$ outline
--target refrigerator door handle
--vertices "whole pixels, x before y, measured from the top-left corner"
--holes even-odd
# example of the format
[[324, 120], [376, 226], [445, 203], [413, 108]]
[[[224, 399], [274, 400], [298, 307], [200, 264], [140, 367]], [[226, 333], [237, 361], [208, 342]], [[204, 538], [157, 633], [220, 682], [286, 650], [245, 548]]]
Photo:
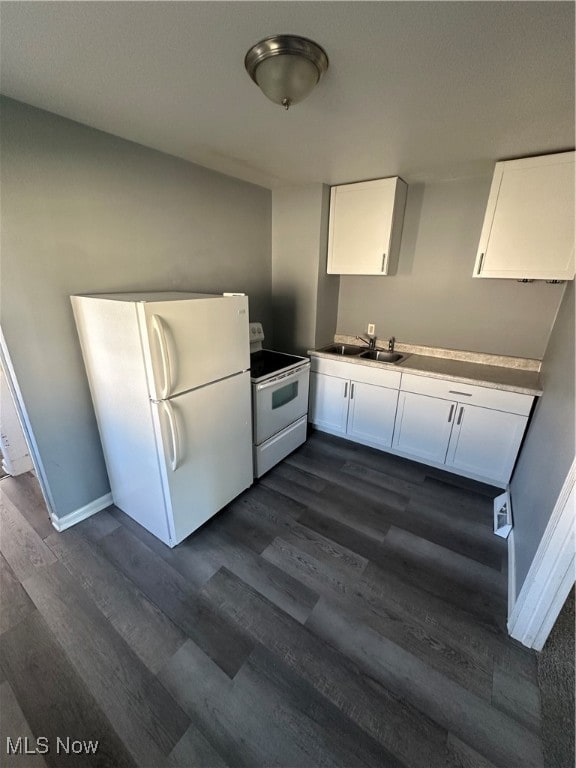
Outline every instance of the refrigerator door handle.
[[180, 442], [178, 429], [174, 410], [172, 404], [168, 401], [163, 400], [161, 403], [167, 418], [170, 432], [170, 445], [171, 449], [170, 454], [170, 465], [173, 472], [177, 470], [181, 461], [179, 446]]
[[160, 354], [162, 370], [162, 384], [160, 392], [161, 400], [170, 396], [172, 387], [172, 381], [170, 357], [168, 347], [166, 336], [165, 323], [159, 315], [154, 314], [152, 317], [152, 328], [157, 340], [157, 344]]

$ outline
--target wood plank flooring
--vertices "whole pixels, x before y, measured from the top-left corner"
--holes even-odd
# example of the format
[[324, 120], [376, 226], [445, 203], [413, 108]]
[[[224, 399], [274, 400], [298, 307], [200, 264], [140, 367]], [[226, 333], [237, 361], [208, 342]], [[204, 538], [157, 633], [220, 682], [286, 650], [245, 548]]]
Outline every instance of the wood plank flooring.
[[[113, 506], [63, 533], [53, 531], [32, 475], [2, 479], [0, 558], [0, 704], [0, 766], [140, 766], [144, 768], [269, 768], [365, 767], [392, 768], [541, 768], [540, 703], [535, 656], [506, 635], [506, 546], [491, 532], [493, 488], [315, 432], [308, 442], [172, 551]], [[100, 742], [95, 754], [57, 752], [58, 738]], [[48, 737], [50, 750], [42, 754], [31, 753], [38, 737]], [[20, 735], [30, 754], [7, 754]]]

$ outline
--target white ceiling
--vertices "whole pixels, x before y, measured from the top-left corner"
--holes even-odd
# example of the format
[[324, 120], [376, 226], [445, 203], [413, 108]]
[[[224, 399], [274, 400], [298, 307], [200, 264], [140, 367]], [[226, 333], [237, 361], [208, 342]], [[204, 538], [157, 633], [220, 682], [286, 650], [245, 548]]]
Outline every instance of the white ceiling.
[[[489, 172], [495, 160], [567, 149], [574, 147], [574, 2], [206, 2], [1, 2], [1, 89], [4, 94], [108, 132], [264, 186], [324, 182], [329, 184], [399, 174], [409, 181]], [[276, 33], [295, 33], [315, 39], [329, 53], [330, 69], [310, 98], [286, 112], [266, 99], [244, 71], [243, 60], [247, 49], [261, 38]]]

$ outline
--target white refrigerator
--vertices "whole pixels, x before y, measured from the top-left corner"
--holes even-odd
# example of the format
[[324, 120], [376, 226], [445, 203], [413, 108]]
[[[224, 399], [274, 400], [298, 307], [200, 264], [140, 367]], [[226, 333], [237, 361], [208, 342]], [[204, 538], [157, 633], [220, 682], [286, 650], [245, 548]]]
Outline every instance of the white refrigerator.
[[252, 457], [250, 366], [248, 321], [248, 300], [246, 296], [156, 292], [71, 296], [71, 300], [114, 500], [118, 507], [170, 547], [177, 544], [253, 483]]

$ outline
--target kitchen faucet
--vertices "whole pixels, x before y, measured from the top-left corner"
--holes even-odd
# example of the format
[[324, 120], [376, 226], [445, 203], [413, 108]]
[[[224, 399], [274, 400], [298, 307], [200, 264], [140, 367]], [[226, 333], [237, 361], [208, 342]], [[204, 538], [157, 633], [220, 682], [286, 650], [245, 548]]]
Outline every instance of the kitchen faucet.
[[[377, 336], [371, 336], [366, 339], [363, 337], [357, 335], [355, 338], [367, 344], [370, 351], [374, 351], [376, 348]], [[392, 352], [394, 351], [395, 341], [396, 341], [394, 335], [388, 339], [388, 351]]]
[[357, 339], [367, 344], [368, 344], [368, 349], [371, 351], [375, 350], [377, 337], [375, 336], [370, 336], [367, 340], [361, 336], [356, 335], [356, 339]]

